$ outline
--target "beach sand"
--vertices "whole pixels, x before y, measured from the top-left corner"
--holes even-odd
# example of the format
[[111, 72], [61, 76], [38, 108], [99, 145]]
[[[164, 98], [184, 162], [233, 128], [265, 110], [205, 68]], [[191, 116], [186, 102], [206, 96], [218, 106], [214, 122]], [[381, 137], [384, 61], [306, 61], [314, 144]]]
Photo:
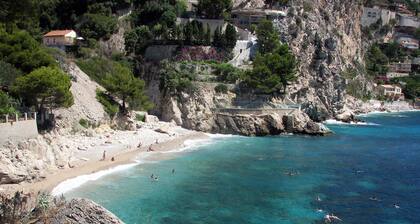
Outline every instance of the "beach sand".
[[[36, 194], [41, 191], [51, 192], [57, 185], [64, 181], [83, 175], [95, 173], [103, 170], [107, 170], [125, 164], [134, 164], [136, 159], [140, 155], [150, 154], [153, 160], [169, 159], [172, 156], [167, 153], [156, 153], [159, 152], [165, 152], [185, 147], [184, 142], [188, 140], [196, 140], [209, 138], [205, 133], [181, 129], [174, 129], [177, 135], [170, 135], [146, 129], [147, 130], [139, 130], [133, 133], [129, 132], [118, 133], [124, 136], [125, 143], [129, 142], [131, 144], [122, 144], [121, 142], [113, 144], [111, 143], [99, 145], [85, 151], [81, 151], [79, 155], [76, 156], [75, 161], [70, 164], [73, 168], [58, 169], [46, 174], [44, 179], [33, 183], [25, 182], [12, 186], [8, 190], [9, 192], [20, 191]], [[141, 135], [142, 147], [137, 148], [138, 140]], [[106, 151], [106, 158], [102, 161], [103, 151]], [[152, 152], [147, 151], [152, 144]], [[118, 136], [114, 134], [111, 138]], [[135, 142], [131, 139], [138, 139]], [[110, 160], [114, 157], [114, 161]], [[82, 141], [81, 143], [87, 145]]]

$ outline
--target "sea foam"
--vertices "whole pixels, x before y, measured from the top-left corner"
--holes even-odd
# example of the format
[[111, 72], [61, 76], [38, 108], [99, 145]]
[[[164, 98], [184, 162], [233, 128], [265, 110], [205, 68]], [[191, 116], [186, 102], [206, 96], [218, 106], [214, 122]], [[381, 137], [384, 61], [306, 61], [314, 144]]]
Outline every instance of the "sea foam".
[[83, 175], [63, 181], [54, 188], [51, 193], [54, 196], [58, 196], [63, 194], [71, 190], [79, 187], [89, 181], [97, 180], [98, 179], [106, 175], [117, 172], [125, 170], [135, 166], [139, 164], [140, 163], [131, 163], [129, 164], [121, 165], [105, 170], [103, 170], [90, 174]]
[[345, 122], [332, 119], [329, 119], [323, 122], [324, 124], [335, 125], [356, 125], [367, 126], [371, 125], [375, 126], [380, 124], [378, 124], [369, 122], [351, 122], [349, 123]]

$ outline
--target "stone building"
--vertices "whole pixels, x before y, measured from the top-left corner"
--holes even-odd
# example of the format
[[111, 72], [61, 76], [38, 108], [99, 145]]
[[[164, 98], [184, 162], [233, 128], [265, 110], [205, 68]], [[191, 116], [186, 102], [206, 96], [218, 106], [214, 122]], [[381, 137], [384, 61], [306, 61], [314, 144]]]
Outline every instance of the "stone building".
[[379, 85], [377, 88], [378, 94], [392, 100], [402, 100], [404, 99], [404, 95], [402, 92], [402, 88], [396, 85]]
[[248, 29], [253, 25], [257, 25], [262, 19], [273, 20], [278, 19], [286, 16], [287, 15], [285, 11], [280, 10], [264, 9], [242, 9], [238, 10], [233, 10], [231, 14], [232, 19], [234, 24], [239, 27], [246, 29]]
[[368, 27], [380, 21], [382, 26], [389, 24], [392, 20], [396, 18], [396, 13], [389, 10], [380, 8], [376, 6], [372, 8], [366, 7], [363, 8], [363, 14], [361, 19], [361, 23], [363, 27]]
[[412, 34], [414, 33], [416, 29], [420, 28], [420, 20], [416, 17], [408, 16], [403, 14], [399, 14], [398, 17], [398, 22], [396, 26], [396, 30], [399, 32], [408, 34]]
[[419, 41], [416, 39], [410, 36], [405, 36], [405, 35], [396, 38], [396, 42], [401, 46], [407, 49], [411, 50], [415, 50], [419, 49]]

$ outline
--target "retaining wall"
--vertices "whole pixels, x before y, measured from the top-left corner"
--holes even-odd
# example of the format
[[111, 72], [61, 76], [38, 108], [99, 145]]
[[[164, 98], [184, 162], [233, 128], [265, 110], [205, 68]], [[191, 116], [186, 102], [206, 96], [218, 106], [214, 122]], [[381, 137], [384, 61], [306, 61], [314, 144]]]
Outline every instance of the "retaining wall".
[[22, 121], [10, 121], [6, 123], [0, 123], [0, 143], [4, 143], [8, 141], [8, 140], [15, 141], [23, 140], [29, 138], [36, 138], [38, 134], [37, 123], [36, 125], [36, 120], [26, 120]]

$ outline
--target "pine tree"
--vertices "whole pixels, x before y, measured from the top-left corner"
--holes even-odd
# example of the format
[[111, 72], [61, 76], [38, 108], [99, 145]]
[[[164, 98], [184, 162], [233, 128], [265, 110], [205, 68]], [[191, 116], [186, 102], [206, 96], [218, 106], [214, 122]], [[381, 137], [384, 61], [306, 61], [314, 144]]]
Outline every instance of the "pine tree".
[[210, 44], [211, 46], [211, 29], [209, 24], [207, 24], [206, 32], [205, 37], [205, 45], [209, 46]]
[[225, 47], [228, 49], [233, 49], [235, 47], [237, 40], [237, 34], [236, 30], [234, 26], [230, 24], [228, 24], [226, 28], [225, 34], [224, 35], [225, 43]]

